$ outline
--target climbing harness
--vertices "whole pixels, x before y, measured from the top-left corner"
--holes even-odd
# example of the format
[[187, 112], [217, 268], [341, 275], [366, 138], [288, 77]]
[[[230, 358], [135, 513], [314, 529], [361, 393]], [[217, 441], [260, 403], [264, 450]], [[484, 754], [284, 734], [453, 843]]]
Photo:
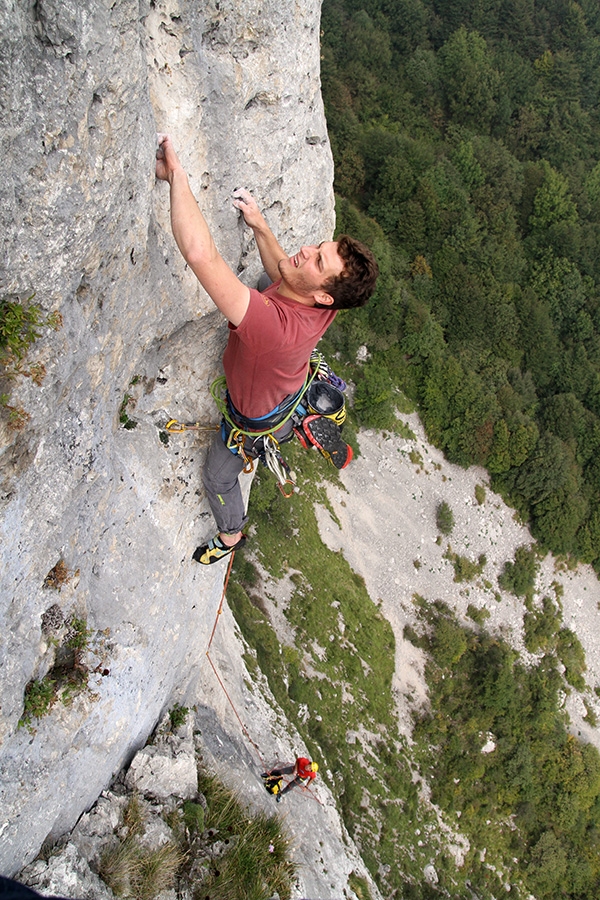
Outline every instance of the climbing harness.
[[268, 793], [275, 795], [281, 793], [283, 786], [283, 776], [265, 773], [261, 777], [263, 778], [263, 782]]
[[[304, 447], [314, 446], [338, 469], [344, 468], [352, 458], [352, 450], [341, 438], [341, 429], [346, 417], [344, 390], [347, 384], [334, 373], [316, 349], [311, 355], [307, 376], [301, 389], [286, 399], [274, 410], [262, 417], [253, 419], [244, 416], [233, 406], [223, 375], [211, 385], [211, 394], [222, 414], [221, 433], [226, 446], [233, 452], [241, 455], [246, 465], [250, 454], [260, 459], [276, 477], [280, 491], [288, 499], [298, 490], [291, 472], [280, 451], [280, 443], [290, 440], [295, 433]], [[292, 423], [292, 431], [278, 442], [275, 436], [290, 419]]]
[[[243, 472], [250, 475], [254, 470], [254, 459], [259, 459], [275, 476], [280, 492], [288, 500], [299, 490], [293, 473], [281, 453], [281, 444], [291, 440], [296, 436], [304, 448], [314, 447], [338, 469], [344, 468], [352, 460], [352, 448], [341, 439], [341, 429], [346, 417], [344, 390], [347, 384], [333, 372], [317, 349], [311, 355], [306, 378], [301, 388], [266, 415], [256, 418], [246, 417], [235, 408], [228, 393], [225, 376], [221, 376], [212, 383], [210, 392], [222, 417], [219, 426], [198, 423], [183, 423], [171, 418], [164, 427], [168, 433], [176, 434], [188, 431], [209, 432], [220, 431], [225, 446], [243, 460]], [[289, 422], [291, 426], [278, 440], [276, 436]]]
[[293, 395], [287, 398], [274, 410], [264, 416], [252, 419], [244, 416], [238, 411], [233, 406], [228, 394], [225, 376], [221, 376], [214, 381], [210, 389], [211, 394], [226, 423], [233, 429], [254, 440], [276, 432], [290, 420], [307, 389], [317, 376], [318, 371], [310, 366], [303, 386]]

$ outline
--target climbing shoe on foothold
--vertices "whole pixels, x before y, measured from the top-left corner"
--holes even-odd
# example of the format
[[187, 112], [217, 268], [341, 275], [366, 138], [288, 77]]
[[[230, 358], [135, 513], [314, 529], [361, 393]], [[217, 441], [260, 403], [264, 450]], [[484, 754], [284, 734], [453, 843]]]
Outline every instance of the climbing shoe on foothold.
[[306, 441], [317, 447], [323, 456], [327, 459], [338, 469], [343, 469], [349, 464], [353, 456], [352, 448], [342, 440], [340, 427], [329, 418], [319, 415], [308, 415], [303, 420], [301, 425], [304, 439], [302, 443], [306, 446]]
[[279, 803], [281, 802], [282, 798], [282, 794], [280, 793], [276, 795], [276, 802]]
[[243, 535], [237, 543], [230, 547], [224, 544], [218, 535], [217, 535], [206, 544], [198, 547], [194, 552], [192, 556], [193, 560], [203, 565], [209, 565], [215, 563], [228, 556], [234, 551], [243, 547], [246, 541], [246, 535]]

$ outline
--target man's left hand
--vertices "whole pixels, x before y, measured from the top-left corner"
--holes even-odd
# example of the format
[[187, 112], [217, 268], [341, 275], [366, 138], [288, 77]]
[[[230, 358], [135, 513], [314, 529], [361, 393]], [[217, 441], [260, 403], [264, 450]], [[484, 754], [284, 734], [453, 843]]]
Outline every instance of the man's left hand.
[[233, 192], [233, 205], [242, 212], [245, 221], [248, 226], [252, 228], [259, 227], [264, 223], [264, 218], [256, 202], [250, 193], [244, 189], [238, 189]]

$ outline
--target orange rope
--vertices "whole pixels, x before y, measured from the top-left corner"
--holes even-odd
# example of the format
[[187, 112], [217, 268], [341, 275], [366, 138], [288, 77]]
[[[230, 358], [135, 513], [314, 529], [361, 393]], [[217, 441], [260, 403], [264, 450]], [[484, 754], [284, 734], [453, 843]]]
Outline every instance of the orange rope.
[[[265, 768], [265, 763], [258, 746], [250, 736], [248, 731], [239, 715], [210, 655], [209, 651], [216, 631], [219, 618], [222, 613], [227, 588], [235, 554], [235, 550], [231, 553], [224, 583], [224, 587], [206, 652], [207, 658], [224, 693], [240, 725], [242, 731], [246, 738], [256, 751], [260, 763], [263, 769]], [[302, 793], [306, 792], [319, 803], [323, 805], [318, 797], [313, 792], [308, 785], [300, 785]]]
[[235, 551], [232, 551], [224, 583], [223, 591], [206, 652], [206, 655], [215, 675], [237, 718], [243, 733], [257, 752], [260, 764], [264, 769], [264, 761], [257, 745], [250, 736], [247, 729], [243, 723], [227, 690], [211, 658], [209, 651], [214, 637], [225, 599], [226, 591], [234, 559]]

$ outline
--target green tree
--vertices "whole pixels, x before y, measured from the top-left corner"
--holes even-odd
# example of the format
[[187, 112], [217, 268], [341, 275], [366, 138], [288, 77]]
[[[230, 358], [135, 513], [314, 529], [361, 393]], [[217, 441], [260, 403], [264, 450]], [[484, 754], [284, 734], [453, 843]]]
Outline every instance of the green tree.
[[560, 896], [562, 892], [563, 882], [567, 869], [567, 850], [552, 831], [545, 831], [531, 850], [529, 864], [529, 880], [537, 895], [543, 898]]
[[577, 208], [572, 198], [567, 179], [546, 161], [542, 160], [540, 164], [543, 175], [543, 180], [533, 199], [533, 210], [529, 220], [532, 238], [536, 246], [542, 247], [551, 246], [564, 253], [566, 246], [573, 251], [578, 244], [577, 226], [579, 221]]
[[480, 34], [461, 26], [448, 39], [439, 52], [440, 72], [447, 105], [450, 115], [461, 124], [477, 124], [478, 128], [489, 126], [495, 113], [497, 93], [500, 79], [499, 74], [493, 66], [486, 42]]

